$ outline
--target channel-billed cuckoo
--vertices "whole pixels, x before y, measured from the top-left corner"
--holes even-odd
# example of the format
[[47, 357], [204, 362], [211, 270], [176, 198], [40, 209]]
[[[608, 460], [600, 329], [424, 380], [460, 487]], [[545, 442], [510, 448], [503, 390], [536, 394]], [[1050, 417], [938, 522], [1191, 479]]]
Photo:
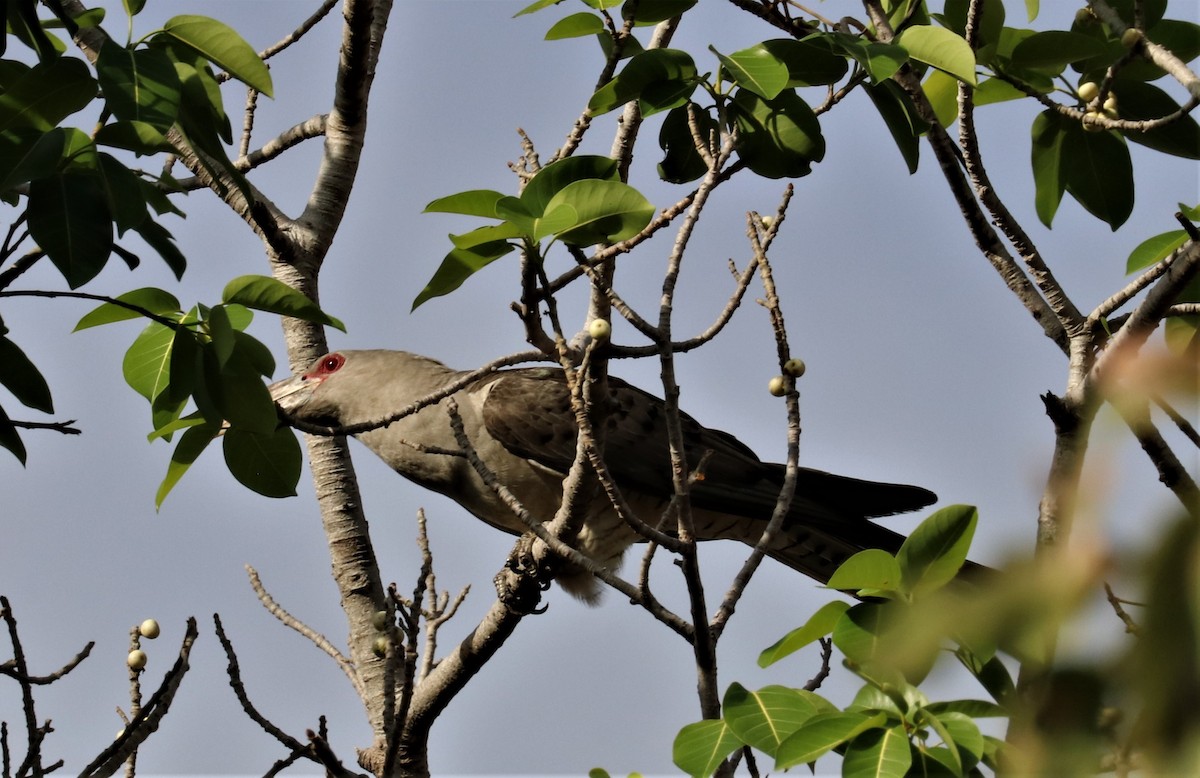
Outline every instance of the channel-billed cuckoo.
[[[478, 377], [453, 394], [465, 433], [483, 463], [535, 518], [546, 522], [554, 516], [562, 500], [562, 481], [576, 456], [577, 428], [562, 370], [536, 367], [504, 370]], [[896, 552], [905, 537], [866, 519], [915, 510], [936, 501], [934, 494], [920, 487], [864, 481], [803, 468], [782, 531], [766, 552], [775, 559], [824, 583], [847, 557], [867, 547]], [[273, 384], [270, 391], [286, 418], [336, 428], [382, 420], [466, 375], [428, 358], [398, 350], [340, 351], [320, 357], [304, 374]], [[697, 539], [730, 539], [756, 545], [772, 513], [784, 478], [784, 465], [765, 463], [732, 435], [706, 428], [684, 414], [681, 424], [689, 466], [695, 468], [707, 454], [702, 477], [691, 485], [690, 496]], [[488, 524], [511, 533], [522, 534], [527, 528], [485, 483], [465, 457], [444, 452], [459, 450], [444, 400], [379, 428], [355, 436], [398, 473], [425, 487], [448, 496]], [[627, 501], [642, 520], [656, 525], [673, 493], [668, 437], [663, 401], [611, 376], [604, 445], [604, 461]], [[604, 493], [595, 495], [574, 546], [601, 565], [615, 570], [628, 546], [642, 539], [617, 513]], [[587, 573], [560, 573], [558, 582], [573, 595], [591, 601], [597, 594], [596, 580]]]

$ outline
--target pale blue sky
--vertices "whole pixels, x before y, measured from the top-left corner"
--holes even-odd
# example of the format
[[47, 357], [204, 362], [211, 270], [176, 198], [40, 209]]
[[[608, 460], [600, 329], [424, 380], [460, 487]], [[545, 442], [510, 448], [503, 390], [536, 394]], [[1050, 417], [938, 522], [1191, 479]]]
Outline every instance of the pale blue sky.
[[[152, 500], [170, 453], [163, 444], [147, 445], [149, 409], [120, 379], [120, 357], [140, 327], [133, 323], [69, 334], [88, 304], [10, 299], [2, 309], [6, 325], [52, 383], [58, 418], [78, 418], [84, 436], [27, 433], [28, 467], [0, 455], [4, 532], [0, 553], [0, 591], [13, 601], [34, 672], [49, 672], [94, 638], [94, 655], [66, 680], [38, 693], [39, 714], [55, 722], [45, 748], [77, 772], [121, 727], [113, 708], [128, 705], [124, 661], [129, 627], [152, 615], [163, 624], [143, 685], [152, 688], [172, 661], [187, 616], [199, 618], [202, 632], [174, 709], [139, 757], [144, 773], [262, 773], [284, 751], [243, 716], [227, 684], [210, 614], [219, 611], [240, 654], [249, 692], [264, 714], [297, 737], [327, 714], [335, 748], [348, 762], [370, 736], [354, 694], [334, 664], [263, 611], [247, 584], [243, 565], [254, 565], [281, 604], [340, 645], [346, 632], [307, 475], [295, 500], [267, 500], [244, 490], [226, 473], [217, 449], [207, 453], [156, 514]], [[942, 504], [973, 502], [982, 511], [974, 558], [992, 564], [1029, 550], [1052, 434], [1038, 395], [1064, 387], [1066, 362], [975, 250], [926, 148], [919, 173], [910, 177], [881, 121], [860, 93], [822, 119], [829, 154], [797, 187], [788, 222], [772, 254], [794, 349], [810, 366], [802, 382], [802, 464], [855, 476], [920, 484], [938, 492]], [[511, 19], [524, 2], [397, 2], [372, 96], [369, 138], [359, 182], [323, 275], [323, 307], [347, 323], [349, 334], [330, 333], [334, 347], [394, 347], [425, 353], [463, 369], [523, 348], [521, 329], [507, 304], [517, 295], [513, 262], [501, 262], [409, 316], [408, 307], [449, 248], [446, 234], [476, 226], [464, 218], [419, 213], [433, 198], [469, 188], [516, 189], [506, 163], [519, 155], [516, 127], [524, 127], [546, 159], [562, 141], [589, 95], [601, 57], [591, 41], [542, 42], [543, 32], [564, 10]], [[548, 615], [529, 619], [437, 723], [430, 748], [434, 774], [627, 771], [668, 772], [672, 735], [698, 717], [689, 647], [645, 614], [611, 595], [593, 610], [552, 589]], [[995, 182], [1081, 308], [1090, 308], [1122, 284], [1125, 257], [1144, 237], [1173, 228], [1175, 202], [1197, 200], [1196, 165], [1133, 148], [1139, 195], [1130, 225], [1116, 235], [1067, 199], [1051, 232], [1032, 215], [1028, 128], [1037, 107], [1024, 104], [981, 109], [985, 151]], [[473, 586], [463, 611], [443, 632], [443, 647], [465, 634], [487, 607], [511, 538], [476, 522], [452, 503], [411, 486], [358, 446], [355, 460], [385, 579], [409, 589], [417, 576], [414, 512], [426, 508], [441, 587]], [[704, 423], [735, 433], [767, 459], [783, 459], [784, 406], [764, 390], [777, 367], [765, 312], [748, 304], [717, 343], [679, 361], [684, 407]], [[199, 191], [182, 202], [189, 219], [167, 221], [191, 265], [181, 285], [150, 255], [136, 274], [114, 261], [88, 290], [112, 294], [159, 284], [186, 301], [214, 301], [230, 276], [267, 272], [260, 245], [234, 216]], [[763, 672], [753, 662], [759, 652], [830, 597], [790, 569], [768, 563], [752, 584], [721, 646], [721, 682], [802, 684], [817, 668], [816, 652], [806, 652]], [[693, 244], [680, 287], [677, 332], [699, 331], [715, 316], [730, 289], [726, 260], [747, 261], [743, 213], [774, 211], [785, 182], [739, 178], [719, 190]], [[1148, 463], [1109, 418], [1098, 425], [1087, 481], [1090, 497], [1113, 501], [1095, 517], [1123, 545], [1136, 545], [1168, 504]], [[257, 141], [325, 109], [340, 30], [333, 19], [272, 63], [278, 99], [259, 108]], [[297, 25], [313, 3], [151, 1], [135, 28], [143, 33], [173, 14], [199, 12], [228, 21], [260, 49]], [[712, 2], [686, 20], [674, 42], [714, 68], [707, 44], [729, 52], [774, 35], [731, 6]], [[320, 152], [314, 144], [251, 177], [293, 215], [306, 197]], [[669, 238], [624, 259], [625, 294], [637, 305], [654, 306]], [[645, 126], [631, 182], [662, 208], [686, 190], [655, 182], [657, 118]], [[745, 554], [744, 547], [704, 548], [707, 588], [715, 597]], [[10, 742], [20, 741], [16, 686], [0, 678], [0, 717], [10, 721]], [[615, 373], [657, 392], [657, 364], [614, 364]], [[263, 314], [253, 329], [287, 369], [279, 326]], [[844, 705], [858, 685], [837, 668], [824, 692]], [[605, 119], [593, 129], [584, 151], [607, 154], [613, 123]], [[931, 694], [975, 694], [952, 672], [936, 682]], [[23, 279], [23, 288], [62, 288], [45, 267]], [[857, 3], [829, 1], [819, 6], [826, 16], [862, 15]], [[680, 602], [667, 566], [658, 574], [664, 597]], [[921, 519], [916, 515], [887, 522], [904, 531]], [[226, 106], [235, 115], [243, 97], [231, 89]], [[568, 307], [565, 320], [582, 324], [583, 309]], [[1105, 640], [1121, 640], [1118, 626], [1105, 622]], [[617, 326], [615, 340], [630, 342], [631, 330]], [[106, 26], [122, 31], [119, 7]]]

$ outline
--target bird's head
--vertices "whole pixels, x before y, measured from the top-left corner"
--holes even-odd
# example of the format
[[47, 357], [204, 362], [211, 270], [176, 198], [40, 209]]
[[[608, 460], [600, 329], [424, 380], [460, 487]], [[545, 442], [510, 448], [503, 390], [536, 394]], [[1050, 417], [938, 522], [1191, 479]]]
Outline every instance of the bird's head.
[[289, 419], [327, 426], [346, 426], [379, 420], [415, 402], [445, 385], [457, 374], [434, 360], [402, 351], [390, 350], [343, 350], [322, 355], [298, 375], [272, 384], [269, 388], [272, 398]]
[[[342, 386], [354, 383], [352, 379], [346, 380], [344, 376], [354, 371], [348, 368], [350, 360], [346, 354], [334, 352], [320, 357], [301, 374], [276, 382], [268, 387], [272, 398], [284, 414], [292, 418], [318, 424], [337, 426], [342, 424], [345, 405]], [[343, 380], [330, 381], [336, 377]]]

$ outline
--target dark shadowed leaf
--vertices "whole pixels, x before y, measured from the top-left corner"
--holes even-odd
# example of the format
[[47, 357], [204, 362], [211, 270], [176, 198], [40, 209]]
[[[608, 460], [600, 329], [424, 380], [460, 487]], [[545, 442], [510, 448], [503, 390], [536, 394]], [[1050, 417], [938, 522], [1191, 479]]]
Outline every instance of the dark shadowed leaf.
[[177, 279], [181, 278], [186, 268], [186, 259], [182, 253], [175, 244], [171, 233], [157, 222], [151, 219], [145, 219], [133, 229], [145, 242], [155, 250], [164, 261]]
[[687, 183], [707, 174], [708, 165], [698, 151], [690, 126], [689, 107], [697, 113], [697, 125], [701, 139], [708, 139], [717, 128], [717, 124], [709, 112], [691, 103], [671, 110], [664, 120], [659, 135], [659, 144], [665, 156], [658, 166], [658, 173], [663, 180], [672, 183]]
[[910, 98], [896, 82], [890, 80], [867, 86], [867, 93], [883, 119], [898, 148], [910, 174], [916, 172], [919, 160], [920, 138], [928, 126], [916, 113]]
[[1063, 146], [1067, 136], [1066, 126], [1069, 121], [1055, 112], [1047, 110], [1038, 115], [1033, 122], [1031, 162], [1035, 187], [1035, 209], [1040, 220], [1047, 228], [1051, 226], [1066, 188], [1062, 167]]
[[16, 428], [2, 407], [0, 407], [0, 446], [8, 450], [24, 465], [26, 464], [27, 452], [25, 447]]
[[845, 75], [848, 69], [848, 63], [844, 55], [834, 52], [834, 44], [823, 35], [803, 40], [785, 39], [773, 39], [762, 42], [760, 46], [784, 63], [788, 72], [788, 82], [785, 86], [796, 87], [825, 85], [835, 83]]
[[289, 428], [281, 427], [269, 433], [258, 433], [236, 428], [229, 429], [224, 436], [223, 449], [226, 463], [230, 471], [239, 482], [256, 492], [268, 497], [294, 497], [302, 466], [302, 453], [295, 435]]
[[1068, 64], [1104, 54], [1106, 48], [1104, 43], [1091, 36], [1060, 30], [1051, 30], [1036, 33], [1024, 39], [1014, 48], [1011, 58], [1013, 64], [1018, 67], [1043, 70], [1056, 74], [1063, 71]]
[[47, 413], [53, 413], [53, 403], [48, 385], [41, 373], [17, 345], [6, 337], [0, 335], [0, 382], [19, 402], [28, 407]]
[[1077, 122], [1072, 122], [1066, 129], [1067, 137], [1062, 150], [1062, 171], [1067, 191], [1092, 215], [1107, 223], [1114, 232], [1130, 217], [1134, 203], [1134, 184], [1131, 158], [1124, 140], [1116, 133], [1108, 131], [1088, 132]]
[[773, 100], [765, 100], [748, 91], [739, 88], [729, 106], [739, 132], [738, 155], [756, 173], [768, 178], [798, 177], [810, 174], [812, 162], [818, 162], [824, 157], [825, 145], [818, 120], [806, 103], [792, 90], [783, 91]]
[[109, 211], [107, 194], [98, 176], [94, 174], [68, 171], [57, 175], [32, 181], [29, 186], [28, 227], [31, 236], [45, 252], [73, 289], [93, 279], [105, 265], [110, 255], [113, 239], [112, 217]]
[[97, 77], [108, 105], [118, 119], [145, 123], [164, 132], [172, 126], [178, 114], [181, 97], [181, 85], [173, 64], [165, 52], [158, 49], [140, 49], [131, 51], [110, 40], [102, 46], [97, 62]]
[[46, 132], [57, 126], [63, 119], [88, 105], [96, 96], [97, 85], [85, 64], [76, 58], [58, 58], [35, 66], [11, 83], [0, 97], [0, 133], [14, 128], [29, 127]]
[[[1167, 124], [1146, 132], [1121, 131], [1126, 139], [1164, 153], [1189, 159], [1200, 159], [1200, 124], [1190, 115], [1183, 115]], [[1117, 82], [1113, 92], [1118, 99], [1120, 118], [1140, 122], [1169, 116], [1181, 110], [1177, 102], [1161, 89], [1149, 84], [1121, 79]]]
[[641, 25], [656, 24], [667, 19], [680, 15], [696, 5], [697, 0], [637, 0], [633, 2], [627, 0], [622, 5], [621, 14], [623, 19], [630, 19], [636, 12], [636, 24]]

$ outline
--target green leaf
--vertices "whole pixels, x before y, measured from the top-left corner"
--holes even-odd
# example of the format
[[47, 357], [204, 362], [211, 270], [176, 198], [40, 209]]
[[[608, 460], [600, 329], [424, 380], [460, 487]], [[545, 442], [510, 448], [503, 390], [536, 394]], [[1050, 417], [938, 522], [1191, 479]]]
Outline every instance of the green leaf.
[[930, 65], [951, 75], [972, 86], [976, 84], [975, 68], [976, 64], [975, 55], [964, 38], [944, 28], [927, 25], [912, 25], [901, 32], [895, 42], [904, 49], [911, 58]]
[[0, 372], [0, 383], [23, 405], [45, 413], [53, 413], [53, 403], [48, 385], [41, 373], [16, 344], [6, 337], [0, 336], [0, 364], [3, 368]]
[[72, 288], [77, 288], [95, 277], [105, 265], [110, 254], [113, 242], [112, 218], [103, 186], [96, 174], [69, 172], [30, 182], [27, 221], [30, 235], [44, 251]]
[[788, 72], [788, 87], [819, 86], [835, 83], [843, 77], [849, 69], [845, 56], [834, 52], [835, 44], [822, 34], [805, 40], [783, 39], [771, 39], [758, 44], [785, 65]]
[[27, 451], [16, 428], [2, 407], [0, 407], [0, 446], [10, 451], [24, 467], [27, 459]]
[[0, 96], [0, 133], [16, 128], [28, 127], [47, 132], [68, 116], [84, 108], [95, 98], [97, 86], [86, 65], [78, 59], [66, 57], [37, 64], [11, 83]]
[[1051, 30], [1036, 33], [1021, 41], [1014, 49], [1011, 56], [1012, 64], [1021, 68], [1040, 69], [1054, 76], [1061, 72], [1071, 63], [1102, 55], [1106, 49], [1104, 42], [1090, 36], [1074, 32], [1059, 30]]
[[541, 10], [553, 6], [563, 1], [561, 0], [536, 0], [535, 2], [517, 12], [514, 16], [514, 18]]
[[734, 735], [724, 720], [706, 720], [687, 725], [680, 730], [673, 743], [672, 756], [674, 764], [693, 778], [704, 778], [712, 775], [729, 754], [741, 747], [743, 743]]
[[[676, 105], [685, 102], [699, 82], [696, 67], [690, 55], [683, 51], [672, 49], [651, 49], [634, 56], [612, 80], [597, 90], [588, 103], [588, 109], [594, 116], [606, 113], [640, 97], [653, 86], [669, 92], [675, 96]], [[655, 100], [651, 110], [666, 110], [676, 106], [667, 104], [662, 100]]]
[[907, 51], [897, 44], [863, 43], [859, 37], [844, 33], [836, 33], [825, 37], [830, 43], [851, 56], [866, 70], [874, 83], [891, 78], [908, 60], [909, 56]]
[[851, 605], [839, 599], [825, 604], [812, 615], [805, 624], [791, 631], [761, 653], [758, 658], [758, 665], [764, 668], [827, 635], [831, 633], [837, 622]]
[[206, 59], [227, 71], [235, 78], [269, 97], [273, 97], [272, 80], [268, 69], [256, 52], [234, 29], [219, 21], [208, 17], [193, 15], [180, 15], [168, 20], [163, 27], [164, 33], [193, 49]]
[[899, 589], [901, 581], [901, 569], [895, 557], [884, 550], [875, 548], [863, 550], [853, 555], [842, 564], [827, 583], [829, 588], [847, 591], [870, 589], [889, 591], [895, 591]]
[[751, 691], [734, 682], [727, 690], [722, 703], [724, 719], [737, 737], [746, 743], [770, 755], [774, 756], [780, 744], [803, 723], [816, 714], [816, 709], [810, 701], [793, 689], [776, 685], [768, 686], [756, 691]]
[[96, 64], [98, 80], [109, 108], [118, 119], [145, 123], [164, 133], [173, 125], [179, 111], [182, 88], [173, 63], [164, 51], [156, 49], [141, 49], [132, 51], [109, 39], [102, 47]]
[[907, 733], [901, 724], [888, 729], [871, 729], [859, 735], [847, 746], [842, 766], [842, 774], [859, 778], [904, 778], [912, 762]]
[[[589, 179], [616, 181], [620, 179], [616, 161], [608, 157], [593, 155], [580, 155], [559, 160], [544, 167], [530, 180], [522, 192], [519, 201], [519, 206], [532, 217], [540, 217], [546, 214], [549, 203], [558, 192], [573, 182]], [[510, 197], [497, 203], [497, 209], [507, 218], [512, 218], [511, 211], [515, 204]]]
[[469, 190], [433, 200], [427, 205], [423, 212], [427, 213], [436, 212], [459, 214], [489, 218], [501, 218], [498, 214], [496, 208], [497, 203], [507, 196], [499, 192], [492, 190]]
[[431, 279], [413, 301], [412, 311], [431, 298], [445, 295], [457, 289], [467, 278], [487, 265], [512, 251], [514, 247], [506, 241], [497, 241], [490, 244], [479, 245], [468, 249], [455, 248], [447, 254]]
[[[162, 315], [181, 314], [181, 307], [179, 301], [172, 294], [159, 288], [145, 287], [122, 294], [112, 299], [142, 308], [152, 313]], [[107, 301], [83, 316], [75, 326], [74, 332], [100, 325], [137, 318], [143, 314]]]
[[579, 37], [596, 34], [602, 34], [606, 31], [603, 21], [595, 14], [584, 12], [580, 12], [561, 19], [548, 30], [545, 36], [545, 40], [558, 40]]
[[238, 481], [255, 492], [268, 497], [289, 497], [295, 495], [302, 464], [302, 453], [295, 435], [290, 428], [281, 427], [270, 433], [258, 433], [236, 428], [228, 429], [224, 437], [223, 448], [226, 463], [230, 471]]
[[952, 505], [938, 511], [922, 521], [903, 543], [896, 557], [901, 574], [901, 585], [904, 592], [919, 596], [940, 588], [953, 579], [965, 561], [978, 520], [978, 512], [974, 506]]
[[170, 381], [171, 354], [174, 346], [175, 330], [153, 321], [138, 336], [125, 354], [122, 367], [125, 380], [131, 388], [151, 402], [165, 390]]
[[867, 93], [883, 119], [898, 148], [910, 174], [916, 172], [919, 160], [920, 137], [929, 127], [917, 114], [910, 98], [896, 82], [888, 80], [866, 86]]
[[1040, 220], [1045, 226], [1050, 227], [1066, 188], [1062, 167], [1063, 146], [1066, 140], [1068, 120], [1050, 109], [1038, 115], [1033, 122], [1031, 161], [1035, 186], [1035, 209]]
[[160, 509], [166, 497], [203, 451], [217, 436], [219, 432], [217, 427], [210, 425], [202, 425], [189, 427], [181, 437], [174, 450], [165, 476], [156, 493], [155, 502], [156, 509]]
[[811, 173], [811, 164], [824, 158], [825, 145], [818, 120], [806, 103], [792, 90], [783, 91], [773, 100], [766, 100], [747, 90], [739, 89], [728, 105], [739, 132], [737, 150], [741, 159], [756, 173], [767, 178], [800, 177]]
[[797, 765], [814, 762], [818, 758], [869, 729], [881, 727], [887, 722], [887, 716], [881, 712], [872, 716], [856, 712], [835, 712], [815, 715], [807, 720], [782, 743], [777, 751], [775, 766], [777, 770], [786, 770]]
[[222, 299], [224, 303], [236, 303], [252, 309], [265, 311], [334, 327], [344, 332], [346, 327], [337, 319], [330, 316], [324, 312], [310, 299], [302, 293], [271, 277], [258, 275], [244, 275], [231, 280], [223, 290]]
[[519, 225], [509, 221], [496, 225], [489, 225], [458, 235], [450, 234], [450, 240], [455, 247], [461, 249], [470, 249], [487, 244], [523, 237], [533, 238], [535, 231], [535, 219], [523, 219], [524, 224]]
[[1187, 233], [1181, 229], [1160, 234], [1147, 239], [1137, 246], [1129, 256], [1126, 267], [1126, 273], [1132, 273], [1143, 268], [1156, 264], [1170, 255], [1187, 241], [1188, 237]]
[[767, 100], [773, 99], [788, 85], [789, 77], [788, 67], [763, 44], [758, 44], [727, 56], [723, 55], [712, 46], [708, 47], [716, 56], [726, 71], [727, 76], [739, 86], [752, 92]]
[[870, 602], [854, 604], [837, 622], [832, 633], [833, 644], [850, 660], [858, 664], [868, 663], [875, 658], [884, 626], [884, 612], [882, 604]]
[[984, 751], [984, 741], [983, 736], [978, 727], [971, 717], [963, 713], [954, 711], [945, 711], [934, 716], [927, 707], [924, 712], [930, 716], [931, 721], [936, 720], [948, 735], [968, 765], [973, 761], [977, 762], [982, 758]]
[[[554, 195], [546, 206], [547, 218], [563, 205], [572, 208], [573, 217], [567, 224], [551, 230], [564, 242], [584, 247], [598, 243], [613, 243], [630, 238], [638, 233], [649, 223], [655, 212], [655, 207], [637, 190], [620, 181], [593, 180], [577, 181], [569, 184]], [[534, 236], [535, 241], [547, 234], [547, 225], [539, 224]]]
[[1087, 132], [1078, 122], [1072, 122], [1067, 129], [1067, 137], [1062, 150], [1062, 168], [1066, 189], [1088, 212], [1105, 222], [1115, 231], [1130, 217], [1134, 203], [1134, 184], [1131, 158], [1124, 140], [1116, 133], [1107, 131]]
[[264, 435], [271, 434], [278, 425], [277, 411], [256, 364], [242, 351], [234, 349], [222, 365], [215, 344], [206, 344], [202, 351], [203, 384], [205, 393], [212, 406], [208, 413], [214, 412], [234, 428]]

